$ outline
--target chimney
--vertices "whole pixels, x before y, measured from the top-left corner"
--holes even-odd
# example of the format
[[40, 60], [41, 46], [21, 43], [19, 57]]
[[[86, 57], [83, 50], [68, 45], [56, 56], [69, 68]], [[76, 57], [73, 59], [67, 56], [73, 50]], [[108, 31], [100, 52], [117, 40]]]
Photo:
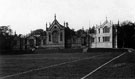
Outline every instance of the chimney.
[[66, 27], [68, 27], [68, 22], [66, 22]]

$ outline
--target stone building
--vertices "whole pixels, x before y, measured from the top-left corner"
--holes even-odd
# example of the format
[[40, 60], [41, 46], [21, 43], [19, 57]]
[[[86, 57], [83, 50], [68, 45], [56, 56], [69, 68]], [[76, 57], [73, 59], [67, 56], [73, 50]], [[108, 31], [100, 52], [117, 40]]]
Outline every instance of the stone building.
[[63, 22], [65, 23], [62, 25], [60, 24], [56, 18], [56, 16], [55, 14], [53, 22], [48, 25], [46, 23], [46, 30], [45, 32], [46, 34], [42, 36], [40, 35], [34, 35], [27, 38], [27, 43], [28, 47], [33, 47], [37, 46], [43, 48], [57, 48], [61, 49], [66, 48], [78, 48], [87, 47], [85, 46], [92, 48], [117, 48], [117, 42], [116, 29], [114, 27], [112, 22], [107, 20], [106, 18], [106, 20], [102, 25], [101, 23], [98, 27], [97, 25], [95, 29], [96, 32], [91, 34], [92, 33], [87, 33], [83, 30], [85, 29], [80, 30], [77, 34], [77, 31], [75, 31], [71, 30], [68, 26], [68, 23]]
[[49, 48], [65, 48], [65, 24], [64, 26], [59, 23], [56, 18], [56, 14], [54, 17], [54, 22], [53, 20], [52, 24], [48, 25], [50, 26], [48, 28], [46, 23], [46, 44], [44, 45], [42, 45], [42, 47]]
[[111, 21], [109, 22], [106, 18], [106, 20], [102, 25], [101, 23], [98, 27], [97, 25], [95, 29], [96, 31], [96, 33], [94, 34], [90, 34], [91, 38], [92, 36], [91, 41], [91, 48], [117, 48], [117, 42], [116, 29], [114, 27], [112, 22]]
[[27, 43], [28, 43], [26, 38], [22, 36], [18, 36], [16, 35], [13, 42], [14, 42], [14, 46], [13, 49], [16, 50], [26, 50], [28, 46]]
[[59, 49], [68, 48], [77, 48], [82, 46], [84, 42], [84, 37], [81, 35], [79, 35], [83, 37], [78, 37], [75, 35], [75, 31], [71, 30], [69, 27], [67, 22], [62, 25], [60, 24], [56, 18], [56, 14], [54, 17], [54, 21], [50, 24], [49, 25], [48, 27], [46, 23], [46, 44], [42, 45], [41, 46], [41, 47], [46, 48], [61, 48]]

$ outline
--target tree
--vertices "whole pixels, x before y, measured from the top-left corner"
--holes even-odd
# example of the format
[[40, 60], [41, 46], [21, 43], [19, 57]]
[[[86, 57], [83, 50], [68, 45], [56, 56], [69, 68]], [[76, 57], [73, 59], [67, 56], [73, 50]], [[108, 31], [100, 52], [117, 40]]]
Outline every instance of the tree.
[[76, 35], [79, 37], [83, 35], [86, 35], [87, 33], [85, 30], [81, 29], [80, 29], [76, 31]]
[[11, 35], [12, 33], [12, 28], [11, 30], [10, 26], [0, 26], [0, 34], [4, 35], [8, 35], [6, 34]]
[[46, 32], [42, 29], [37, 29], [31, 32], [32, 37], [34, 35], [36, 35], [45, 36], [46, 34]]
[[75, 33], [74, 29], [70, 29], [69, 27], [65, 27], [65, 40], [66, 38], [65, 42], [65, 46], [66, 48], [70, 48], [71, 46], [71, 41], [72, 37], [76, 34]]
[[118, 35], [118, 47], [121, 48], [121, 47], [126, 48], [135, 48], [134, 46], [135, 40], [134, 41], [135, 29], [135, 24], [129, 21], [123, 21], [125, 22], [121, 23], [121, 25], [118, 25], [117, 23]]
[[87, 32], [91, 33], [89, 34], [96, 33], [95, 27], [93, 25], [93, 27], [88, 29], [90, 30]]
[[14, 35], [12, 35], [12, 29], [8, 26], [0, 26], [0, 50], [12, 50], [14, 43], [13, 45]]

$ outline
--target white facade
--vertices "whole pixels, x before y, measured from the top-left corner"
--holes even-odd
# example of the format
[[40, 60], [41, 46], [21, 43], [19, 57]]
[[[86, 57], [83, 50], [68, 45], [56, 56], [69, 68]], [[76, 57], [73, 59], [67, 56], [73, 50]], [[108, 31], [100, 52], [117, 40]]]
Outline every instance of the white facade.
[[116, 40], [113, 35], [114, 33], [113, 34], [114, 30], [113, 32], [114, 28], [113, 30], [113, 25], [111, 21], [109, 22], [107, 19], [104, 23], [98, 26], [97, 25], [95, 31], [96, 29], [96, 33], [92, 35], [92, 36], [94, 40], [95, 41], [91, 42], [91, 48], [116, 48], [116, 45], [115, 47], [113, 43], [116, 41]]

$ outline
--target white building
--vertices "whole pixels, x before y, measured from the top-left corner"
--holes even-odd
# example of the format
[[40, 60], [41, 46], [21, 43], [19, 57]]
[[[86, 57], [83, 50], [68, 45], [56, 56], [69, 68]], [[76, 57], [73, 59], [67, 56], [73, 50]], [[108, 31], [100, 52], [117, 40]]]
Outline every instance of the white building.
[[91, 48], [117, 48], [117, 41], [116, 30], [113, 26], [113, 24], [110, 20], [110, 23], [106, 18], [106, 20], [102, 25], [101, 23], [98, 27], [97, 25], [95, 29], [96, 31], [96, 33], [95, 34], [91, 34], [92, 39], [91, 40]]

